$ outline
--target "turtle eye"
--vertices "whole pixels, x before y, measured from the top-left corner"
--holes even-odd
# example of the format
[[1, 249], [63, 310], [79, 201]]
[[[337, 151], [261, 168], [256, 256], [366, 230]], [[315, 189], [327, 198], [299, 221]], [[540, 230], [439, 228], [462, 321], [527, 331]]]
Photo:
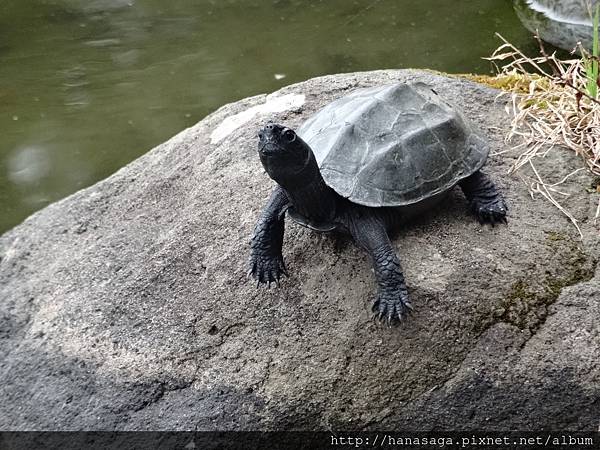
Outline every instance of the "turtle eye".
[[296, 136], [296, 134], [291, 130], [289, 129], [285, 131], [284, 134], [285, 139], [289, 142], [293, 142], [295, 140]]

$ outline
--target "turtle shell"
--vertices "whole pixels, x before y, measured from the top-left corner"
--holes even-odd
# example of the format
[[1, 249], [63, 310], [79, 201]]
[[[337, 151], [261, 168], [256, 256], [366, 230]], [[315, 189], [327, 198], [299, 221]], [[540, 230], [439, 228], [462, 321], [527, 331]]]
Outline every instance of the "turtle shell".
[[423, 83], [403, 83], [358, 90], [327, 105], [304, 123], [298, 131], [299, 135], [313, 150], [325, 182], [340, 195], [356, 203], [373, 207], [400, 206], [415, 203], [450, 189], [458, 182], [481, 168], [489, 152], [489, 147], [484, 137], [453, 107], [446, 102], [429, 86]]

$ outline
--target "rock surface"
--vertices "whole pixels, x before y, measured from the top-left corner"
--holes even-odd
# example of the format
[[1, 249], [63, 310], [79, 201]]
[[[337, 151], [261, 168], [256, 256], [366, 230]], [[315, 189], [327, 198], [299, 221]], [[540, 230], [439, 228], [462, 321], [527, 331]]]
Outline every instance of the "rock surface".
[[[397, 231], [394, 242], [403, 262], [415, 312], [402, 326], [390, 329], [370, 321], [370, 302], [376, 290], [369, 260], [346, 239], [315, 234], [288, 221], [283, 253], [292, 276], [278, 289], [258, 289], [246, 279], [248, 240], [256, 218], [273, 184], [263, 172], [255, 150], [257, 127], [269, 118], [296, 127], [320, 107], [356, 88], [398, 81], [426, 81], [457, 106], [489, 136], [493, 152], [503, 150], [507, 121], [496, 91], [467, 81], [416, 71], [382, 71], [321, 77], [284, 88], [269, 98], [293, 94], [290, 110], [262, 108], [267, 96], [257, 96], [226, 106], [101, 182], [42, 210], [0, 238], [0, 429], [39, 429], [342, 429], [467, 430], [546, 429], [597, 430], [600, 416], [600, 272], [595, 268], [599, 236], [592, 219], [598, 199], [586, 191], [592, 180], [582, 171], [571, 177], [569, 207], [580, 220], [585, 240], [580, 242], [570, 223], [545, 201], [531, 198], [523, 181], [505, 174], [513, 161], [510, 156], [491, 156], [487, 168], [504, 192], [511, 208], [508, 226], [485, 228], [473, 220], [459, 191], [439, 209]], [[578, 165], [566, 152], [563, 161], [547, 158], [537, 165], [542, 174], [557, 180]], [[229, 117], [239, 117], [244, 125], [220, 128], [219, 140], [210, 135]]]

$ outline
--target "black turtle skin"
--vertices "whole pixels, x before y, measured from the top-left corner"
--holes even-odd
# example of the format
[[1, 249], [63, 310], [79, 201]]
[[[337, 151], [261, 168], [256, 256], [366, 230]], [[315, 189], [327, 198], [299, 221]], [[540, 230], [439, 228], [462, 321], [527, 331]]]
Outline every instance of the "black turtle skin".
[[[278, 283], [287, 272], [282, 253], [286, 211], [302, 224], [318, 231], [338, 231], [349, 233], [357, 244], [371, 256], [379, 291], [371, 308], [376, 316], [390, 324], [401, 321], [412, 308], [409, 298], [400, 261], [388, 236], [388, 230], [401, 222], [403, 218], [402, 208], [384, 207], [368, 207], [353, 203], [339, 195], [325, 183], [312, 150], [294, 131], [281, 125], [269, 123], [259, 131], [258, 152], [262, 163], [268, 174], [277, 184], [256, 224], [251, 239], [250, 274], [258, 284]], [[503, 198], [487, 175], [478, 171], [458, 183], [462, 189], [474, 213], [480, 222], [494, 224], [506, 221], [507, 207]]]

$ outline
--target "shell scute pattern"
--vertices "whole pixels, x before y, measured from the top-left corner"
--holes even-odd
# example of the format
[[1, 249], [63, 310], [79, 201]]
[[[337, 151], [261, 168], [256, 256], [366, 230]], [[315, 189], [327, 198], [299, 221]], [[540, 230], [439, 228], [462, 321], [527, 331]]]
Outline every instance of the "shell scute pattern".
[[449, 189], [462, 179], [470, 175], [483, 166], [489, 151], [486, 141], [461, 114], [424, 83], [407, 83], [358, 90], [329, 104], [304, 123], [297, 133], [312, 147], [325, 182], [339, 194], [356, 203], [371, 206], [400, 206], [417, 202]]

